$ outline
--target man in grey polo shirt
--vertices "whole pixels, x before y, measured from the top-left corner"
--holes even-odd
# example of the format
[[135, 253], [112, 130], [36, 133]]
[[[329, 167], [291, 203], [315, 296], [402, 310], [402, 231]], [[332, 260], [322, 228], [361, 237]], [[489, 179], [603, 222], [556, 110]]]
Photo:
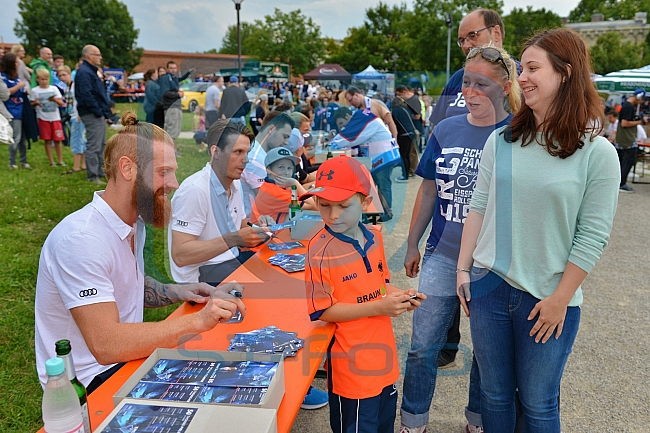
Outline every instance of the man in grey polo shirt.
[[219, 118], [219, 114], [221, 99], [221, 93], [224, 82], [223, 76], [216, 76], [212, 85], [208, 87], [205, 94], [206, 126], [206, 130]]

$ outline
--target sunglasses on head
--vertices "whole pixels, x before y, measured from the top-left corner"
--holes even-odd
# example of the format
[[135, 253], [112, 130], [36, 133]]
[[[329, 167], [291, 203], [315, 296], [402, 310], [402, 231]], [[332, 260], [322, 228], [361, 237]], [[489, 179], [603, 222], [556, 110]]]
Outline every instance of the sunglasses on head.
[[506, 63], [504, 58], [500, 52], [496, 48], [490, 47], [477, 47], [470, 50], [466, 58], [468, 60], [469, 60], [475, 57], [479, 54], [481, 54], [482, 58], [493, 63], [500, 62], [505, 69], [508, 75], [508, 79], [510, 79], [510, 71]]

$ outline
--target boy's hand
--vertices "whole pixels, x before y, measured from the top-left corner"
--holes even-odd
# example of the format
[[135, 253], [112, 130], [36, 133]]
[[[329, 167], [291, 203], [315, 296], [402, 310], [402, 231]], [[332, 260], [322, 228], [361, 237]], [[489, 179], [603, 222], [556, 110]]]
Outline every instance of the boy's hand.
[[258, 225], [265, 228], [275, 224], [276, 223], [274, 219], [270, 216], [266, 215], [260, 215], [258, 219]]
[[409, 301], [410, 297], [405, 291], [395, 291], [387, 294], [385, 297], [378, 301], [379, 313], [378, 315], [382, 315], [392, 317], [396, 317], [407, 311], [411, 304]]
[[299, 183], [296, 179], [292, 178], [285, 177], [279, 176], [274, 175], [275, 180], [276, 184], [282, 187], [288, 188], [294, 185], [298, 186], [300, 184]]
[[416, 289], [411, 288], [404, 292], [410, 296], [410, 297], [415, 296], [417, 297], [415, 298], [409, 298], [409, 304], [407, 307], [407, 311], [412, 311], [419, 307], [423, 301], [427, 299], [427, 297], [424, 293], [420, 293], [415, 290]]

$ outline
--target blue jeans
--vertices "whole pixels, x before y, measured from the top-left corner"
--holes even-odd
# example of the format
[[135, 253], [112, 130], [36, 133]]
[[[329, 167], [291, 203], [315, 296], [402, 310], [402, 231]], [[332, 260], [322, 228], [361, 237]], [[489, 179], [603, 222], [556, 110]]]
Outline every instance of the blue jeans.
[[25, 141], [25, 137], [22, 130], [22, 119], [12, 119], [10, 123], [13, 130], [13, 135], [14, 143], [9, 146], [9, 165], [16, 165], [16, 154], [19, 153], [20, 159], [21, 164], [27, 164], [27, 151]]
[[560, 383], [565, 366], [577, 334], [580, 318], [580, 307], [567, 307], [562, 335], [556, 340], [554, 335], [545, 343], [538, 343], [528, 334], [537, 320], [527, 320], [528, 316], [539, 300], [524, 291], [514, 288], [497, 275], [487, 269], [473, 268], [471, 278], [470, 324], [475, 354], [481, 374], [481, 410], [484, 432], [489, 433], [509, 433], [515, 430], [515, 392], [517, 388], [525, 421], [527, 433], [560, 433], [560, 423], [558, 401]]
[[75, 155], [80, 155], [85, 153], [86, 149], [85, 127], [82, 121], [77, 119], [74, 115], [70, 120], [70, 146], [71, 152]]
[[[445, 346], [448, 330], [452, 325], [459, 302], [456, 292], [456, 269], [457, 261], [440, 253], [431, 245], [427, 244], [419, 280], [419, 291], [427, 295], [427, 299], [413, 312], [413, 327], [411, 344], [406, 363], [401, 410], [401, 421], [405, 426], [413, 428], [428, 424], [430, 406], [435, 390], [440, 352]], [[469, 402], [466, 412], [470, 423], [480, 425], [480, 393], [478, 369], [473, 361], [470, 373], [470, 387]]]
[[392, 182], [390, 177], [395, 166], [391, 165], [372, 172], [372, 176], [375, 183], [380, 194], [380, 199], [382, 199], [382, 205], [384, 208], [384, 213], [381, 219], [383, 221], [389, 221], [392, 217]]

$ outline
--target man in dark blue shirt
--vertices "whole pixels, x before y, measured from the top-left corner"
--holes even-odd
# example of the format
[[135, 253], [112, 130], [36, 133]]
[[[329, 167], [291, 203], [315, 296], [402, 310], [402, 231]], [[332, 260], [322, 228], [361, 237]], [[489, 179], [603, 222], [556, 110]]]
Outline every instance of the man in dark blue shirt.
[[98, 75], [98, 69], [102, 62], [102, 56], [100, 50], [95, 45], [86, 45], [82, 51], [82, 62], [75, 77], [75, 92], [78, 112], [86, 129], [87, 147], [85, 155], [87, 170], [87, 180], [99, 184], [106, 184], [100, 177], [106, 177], [102, 169], [104, 163], [103, 153], [106, 141], [106, 123], [112, 116], [109, 101], [102, 81]]
[[[467, 15], [459, 24], [457, 44], [466, 56], [472, 48], [486, 45], [491, 43], [498, 47], [502, 47], [503, 37], [505, 33], [502, 20], [497, 12], [486, 9], [478, 9]], [[433, 127], [441, 121], [448, 117], [468, 113], [462, 93], [462, 84], [464, 69], [460, 68], [448, 81], [429, 119]]]

